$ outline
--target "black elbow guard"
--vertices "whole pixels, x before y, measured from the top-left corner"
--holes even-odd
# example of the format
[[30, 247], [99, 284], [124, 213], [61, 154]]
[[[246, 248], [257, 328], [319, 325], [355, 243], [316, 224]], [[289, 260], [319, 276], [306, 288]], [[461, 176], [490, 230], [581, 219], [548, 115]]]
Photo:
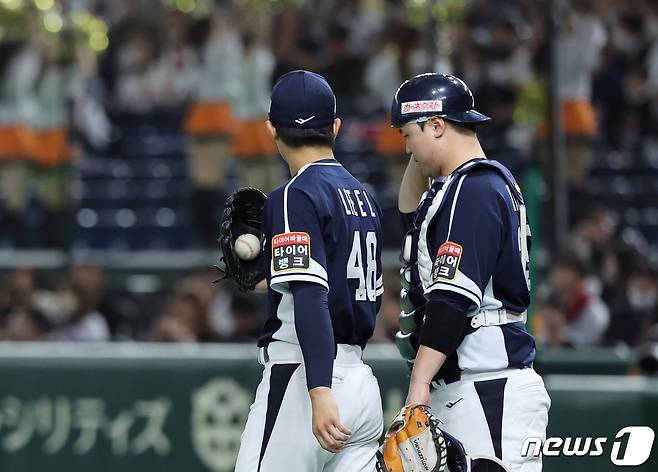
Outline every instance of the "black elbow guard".
[[421, 329], [420, 338], [420, 344], [441, 352], [448, 356], [456, 349], [461, 339], [467, 319], [466, 315], [449, 304], [439, 301], [429, 301], [426, 306], [425, 313], [425, 321]]

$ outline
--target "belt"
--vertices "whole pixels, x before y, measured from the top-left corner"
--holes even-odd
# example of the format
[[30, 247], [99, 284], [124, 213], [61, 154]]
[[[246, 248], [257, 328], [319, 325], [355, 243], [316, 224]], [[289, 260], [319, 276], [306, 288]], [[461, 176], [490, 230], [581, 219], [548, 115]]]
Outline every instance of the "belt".
[[[270, 362], [279, 363], [303, 363], [303, 356], [300, 345], [281, 341], [272, 341], [266, 346], [259, 348], [258, 361], [261, 365], [265, 365]], [[335, 364], [357, 364], [362, 362], [362, 349], [359, 345], [337, 344], [337, 348], [335, 360]]]
[[527, 312], [519, 313], [514, 313], [501, 308], [496, 310], [484, 310], [471, 317], [471, 322], [470, 320], [471, 327], [476, 328], [488, 326], [498, 326], [518, 322], [525, 322], [527, 318]]
[[443, 389], [453, 383], [463, 381], [482, 381], [508, 377], [518, 372], [533, 368], [533, 366], [531, 365], [527, 367], [511, 367], [494, 371], [480, 372], [461, 372], [459, 379], [451, 379], [447, 380], [443, 379], [435, 379], [431, 382], [431, 386], [435, 389]]

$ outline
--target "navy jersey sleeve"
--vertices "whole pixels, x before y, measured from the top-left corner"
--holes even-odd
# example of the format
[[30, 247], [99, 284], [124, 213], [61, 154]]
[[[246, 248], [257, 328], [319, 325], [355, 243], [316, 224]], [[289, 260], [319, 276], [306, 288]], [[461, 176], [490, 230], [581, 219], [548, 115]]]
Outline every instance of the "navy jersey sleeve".
[[318, 208], [305, 192], [290, 185], [283, 194], [283, 203], [278, 214], [268, 214], [272, 235], [269, 245], [271, 250], [270, 283], [271, 287], [279, 292], [288, 291], [288, 282], [296, 281], [313, 282], [321, 285], [329, 291], [326, 255], [322, 224], [323, 217], [322, 210]]
[[430, 224], [427, 231], [427, 249], [432, 255], [431, 279], [425, 289], [426, 296], [431, 300], [441, 301], [447, 291], [467, 298], [471, 303], [471, 310], [479, 308], [482, 302], [483, 294], [495, 270], [505, 232], [503, 215], [506, 210], [504, 197], [491, 185], [491, 173], [476, 172], [460, 177], [460, 181], [455, 182], [455, 189], [452, 200], [447, 202], [446, 206]]
[[332, 388], [332, 374], [336, 348], [332, 323], [328, 305], [328, 292], [320, 285], [307, 282], [289, 282], [294, 301], [294, 319], [296, 332], [303, 355], [308, 390], [321, 386]]

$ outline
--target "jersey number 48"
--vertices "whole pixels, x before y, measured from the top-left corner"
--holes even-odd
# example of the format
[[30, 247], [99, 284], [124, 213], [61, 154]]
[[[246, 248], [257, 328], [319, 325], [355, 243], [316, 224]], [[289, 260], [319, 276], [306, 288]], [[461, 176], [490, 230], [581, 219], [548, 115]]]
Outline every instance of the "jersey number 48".
[[377, 262], [376, 263], [377, 245], [377, 238], [375, 232], [367, 232], [365, 239], [366, 257], [365, 266], [363, 262], [361, 238], [360, 231], [355, 231], [352, 249], [347, 264], [347, 279], [358, 279], [358, 286], [355, 292], [355, 300], [375, 302], [376, 298]]

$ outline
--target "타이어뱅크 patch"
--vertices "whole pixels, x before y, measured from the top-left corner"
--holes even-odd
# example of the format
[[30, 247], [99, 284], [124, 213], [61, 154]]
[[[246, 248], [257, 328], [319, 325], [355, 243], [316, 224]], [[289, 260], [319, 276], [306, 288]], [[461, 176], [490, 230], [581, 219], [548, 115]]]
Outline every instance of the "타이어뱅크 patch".
[[272, 238], [272, 265], [274, 273], [289, 270], [304, 270], [310, 268], [310, 234], [303, 232], [290, 232], [277, 235]]
[[444, 279], [450, 280], [454, 279], [458, 269], [463, 251], [462, 245], [450, 242], [445, 242], [440, 246], [435, 260], [433, 264], [432, 275], [433, 280]]

